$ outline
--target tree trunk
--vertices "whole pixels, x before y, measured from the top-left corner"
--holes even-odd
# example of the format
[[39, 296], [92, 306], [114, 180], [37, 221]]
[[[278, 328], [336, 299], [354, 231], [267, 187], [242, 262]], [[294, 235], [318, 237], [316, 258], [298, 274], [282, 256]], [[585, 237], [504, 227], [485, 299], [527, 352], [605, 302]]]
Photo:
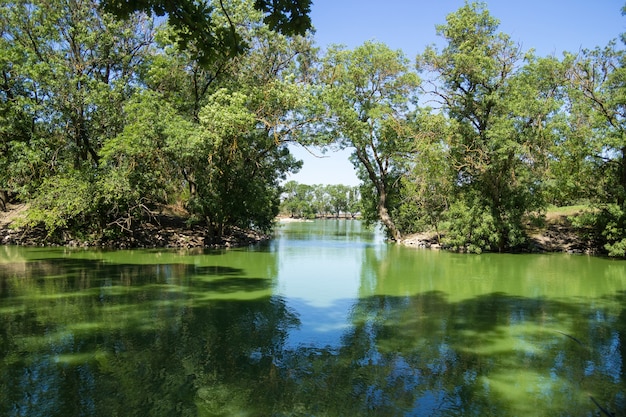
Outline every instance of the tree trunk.
[[182, 170], [183, 177], [188, 184], [189, 194], [190, 192], [190, 197], [194, 197], [196, 195], [197, 191], [197, 187], [196, 183], [193, 178], [193, 174], [189, 174], [187, 170], [184, 167]]
[[386, 192], [382, 189], [378, 189], [379, 196], [378, 211], [379, 217], [381, 221], [388, 231], [391, 239], [392, 240], [397, 242], [401, 240], [401, 234], [390, 215], [386, 206]]
[[620, 185], [617, 197], [617, 202], [620, 208], [626, 209], [626, 204], [625, 206], [626, 198], [626, 147], [621, 148], [621, 159], [619, 167], [620, 172], [619, 174], [620, 178], [619, 179]]
[[8, 192], [5, 190], [0, 190], [0, 207], [2, 211], [7, 211], [7, 204], [9, 200]]
[[[387, 192], [385, 182], [384, 183], [386, 173], [381, 169], [381, 173], [380, 178], [377, 176], [375, 170], [363, 149], [356, 147], [356, 155], [367, 171], [368, 175], [374, 186], [378, 195], [378, 201], [377, 208], [379, 219], [387, 229], [392, 240], [398, 242], [401, 238], [401, 234], [390, 215], [387, 206]], [[378, 166], [380, 167], [383, 165], [377, 159]]]

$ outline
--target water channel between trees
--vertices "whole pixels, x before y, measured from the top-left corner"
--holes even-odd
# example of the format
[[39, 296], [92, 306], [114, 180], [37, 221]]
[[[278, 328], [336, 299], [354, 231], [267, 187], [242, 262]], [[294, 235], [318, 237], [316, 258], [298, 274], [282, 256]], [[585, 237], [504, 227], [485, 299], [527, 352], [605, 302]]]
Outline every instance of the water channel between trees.
[[160, 250], [108, 251], [0, 246], [0, 416], [407, 416], [571, 416], [626, 415], [626, 262], [578, 255], [468, 255], [412, 249], [384, 243], [379, 233], [365, 228], [359, 221], [332, 220], [279, 225], [276, 239], [263, 246], [223, 251], [192, 252]]

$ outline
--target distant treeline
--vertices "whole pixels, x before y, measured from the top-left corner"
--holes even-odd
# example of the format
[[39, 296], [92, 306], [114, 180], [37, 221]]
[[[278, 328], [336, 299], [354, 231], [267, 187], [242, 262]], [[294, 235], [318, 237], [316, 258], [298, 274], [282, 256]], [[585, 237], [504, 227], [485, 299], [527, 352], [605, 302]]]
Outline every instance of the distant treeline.
[[301, 184], [294, 181], [289, 181], [283, 187], [280, 209], [281, 214], [296, 218], [304, 218], [311, 219], [321, 217], [341, 217], [354, 218], [361, 212], [361, 203], [359, 187], [355, 186], [337, 185], [324, 185], [320, 184], [314, 185]]

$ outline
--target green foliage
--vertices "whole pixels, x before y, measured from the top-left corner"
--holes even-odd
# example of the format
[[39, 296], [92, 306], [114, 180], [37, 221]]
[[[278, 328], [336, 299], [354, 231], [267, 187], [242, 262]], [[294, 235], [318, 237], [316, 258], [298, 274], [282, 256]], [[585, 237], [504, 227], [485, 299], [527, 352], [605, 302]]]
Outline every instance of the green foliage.
[[316, 204], [315, 199], [314, 186], [304, 184], [300, 184], [292, 180], [283, 185], [283, 195], [281, 203], [281, 211], [290, 215], [290, 217], [305, 218], [314, 218], [316, 213]]
[[[194, 58], [208, 65], [218, 59], [225, 57], [234, 57], [245, 51], [248, 46], [244, 37], [239, 33], [235, 23], [230, 17], [237, 2], [220, 2], [216, 4], [209, 2], [190, 0], [102, 0], [101, 8], [120, 17], [128, 17], [136, 12], [153, 13], [159, 16], [167, 16], [168, 22], [175, 30], [176, 40], [180, 48], [194, 50]], [[311, 0], [255, 0], [254, 7], [264, 13], [264, 22], [273, 30], [288, 35], [302, 35], [311, 28], [310, 12]], [[226, 19], [219, 19], [221, 13]]]
[[[516, 249], [524, 246], [527, 241], [524, 220], [529, 208], [523, 209], [523, 203], [517, 205], [514, 199], [510, 199], [505, 202], [495, 212], [490, 200], [481, 196], [469, 196], [462, 198], [454, 198], [450, 206], [438, 219], [439, 223], [445, 222], [448, 226], [445, 243], [454, 248], [459, 250], [465, 247], [471, 252], [488, 251], [498, 251]], [[468, 199], [467, 204], [464, 199]]]
[[101, 176], [97, 183], [102, 196], [100, 203], [100, 211], [106, 213], [107, 221], [129, 230], [134, 218], [138, 222], [158, 206], [172, 202], [177, 190], [175, 167], [171, 156], [167, 151], [167, 141], [181, 134], [182, 129], [190, 129], [189, 124], [175, 114], [174, 110], [154, 94], [146, 92], [133, 98], [125, 107], [126, 123], [122, 132], [105, 144], [99, 153]]
[[[218, 11], [206, 3], [126, 3], [114, 11], [122, 15], [138, 9], [168, 14], [176, 27], [160, 27], [157, 38], [150, 20], [138, 13], [121, 22], [99, 8], [97, 2], [57, 3], [39, 1], [0, 2], [1, 22], [0, 81], [0, 167], [5, 168], [0, 177], [0, 189], [20, 192], [21, 199], [33, 199], [29, 225], [42, 225], [50, 234], [118, 232], [129, 233], [163, 204], [183, 202], [197, 221], [208, 222], [218, 236], [229, 226], [269, 230], [278, 209], [280, 179], [301, 165], [288, 153], [286, 142], [300, 137], [293, 125], [301, 122], [299, 108], [308, 100], [305, 86], [297, 81], [299, 68], [295, 58], [311, 52], [310, 39], [283, 37], [262, 24], [263, 15], [249, 1], [228, 3]], [[301, 31], [306, 24], [308, 1], [256, 4], [271, 16], [273, 29]], [[236, 25], [242, 29], [235, 35], [248, 45], [248, 54], [234, 59], [227, 50], [216, 50], [227, 44], [235, 48], [224, 29]], [[201, 27], [201, 33], [181, 35], [182, 22], [196, 10], [215, 27]], [[196, 39], [215, 34], [211, 60], [205, 61]], [[274, 21], [281, 10], [291, 14], [288, 20]], [[185, 47], [171, 41], [177, 37]]]
[[[303, 123], [300, 116], [309, 96], [305, 85], [296, 81], [299, 70], [293, 58], [310, 53], [310, 43], [304, 39], [288, 39], [259, 27], [258, 31], [249, 34], [256, 47], [231, 65], [229, 76], [224, 78], [220, 88], [211, 89], [207, 83], [206, 95], [195, 104], [203, 106], [192, 117], [195, 127], [190, 134], [171, 135], [167, 148], [189, 188], [188, 209], [197, 221], [206, 222], [218, 238], [229, 226], [269, 230], [278, 211], [280, 191], [279, 182], [287, 172], [296, 171], [302, 165], [290, 155], [286, 143], [298, 139], [301, 133], [295, 127]], [[195, 77], [196, 72], [188, 74]]]
[[624, 212], [626, 208], [626, 126], [624, 116], [626, 112], [626, 56], [623, 48], [618, 48], [615, 42], [611, 42], [606, 47], [583, 51], [578, 58], [570, 57], [572, 62], [569, 74], [569, 106], [565, 132], [573, 134], [565, 136], [559, 145], [563, 149], [560, 162], [569, 172], [561, 172], [561, 177], [572, 182], [574, 190], [599, 210], [584, 217], [587, 222], [597, 234], [610, 256], [624, 256], [626, 243], [626, 230], [624, 222]]
[[[99, 161], [97, 153], [104, 142], [119, 132], [122, 123], [121, 110], [123, 103], [133, 91], [135, 71], [142, 63], [147, 51], [150, 26], [146, 20], [139, 17], [123, 23], [116, 22], [110, 15], [97, 13], [96, 3], [90, 1], [75, 3], [36, 0], [0, 4], [0, 13], [4, 18], [3, 42], [7, 43], [8, 53], [13, 60], [2, 69], [11, 81], [7, 98], [18, 118], [28, 117], [28, 124], [12, 123], [12, 131], [18, 130], [22, 133], [12, 139], [29, 147], [33, 145], [49, 159], [48, 173], [68, 166], [78, 170], [83, 163], [98, 165]], [[20, 158], [21, 153], [11, 155]]]
[[[453, 122], [445, 147], [452, 173], [450, 177], [445, 173], [437, 175], [439, 188], [448, 187], [454, 200], [450, 207], [452, 213], [448, 216], [454, 236], [454, 246], [464, 246], [459, 239], [463, 236], [469, 238], [466, 225], [474, 223], [460, 213], [468, 207], [464, 201], [472, 202], [470, 211], [486, 221], [482, 237], [468, 240], [465, 244], [485, 250], [502, 250], [523, 244], [523, 218], [528, 213], [542, 208], [545, 204], [544, 185], [540, 179], [547, 172], [549, 150], [553, 141], [553, 116], [562, 106], [564, 68], [555, 59], [536, 59], [531, 55], [525, 56], [526, 66], [520, 66], [522, 56], [519, 47], [506, 35], [497, 31], [499, 22], [492, 17], [481, 3], [469, 3], [447, 17], [447, 24], [436, 28], [448, 43], [440, 53], [430, 46], [418, 60], [418, 68], [438, 74], [442, 87], [431, 92], [441, 99], [442, 109]], [[439, 202], [438, 207], [444, 207], [449, 202]], [[412, 187], [413, 193], [421, 186]]]
[[602, 212], [602, 218], [600, 224], [603, 224], [602, 236], [603, 236], [606, 242], [604, 246], [610, 256], [626, 257], [626, 213], [623, 208], [616, 205], [608, 205]]
[[329, 195], [329, 202], [333, 212], [335, 216], [339, 216], [341, 212], [345, 213], [348, 209], [348, 202], [349, 194], [350, 190], [348, 186], [343, 185], [339, 184], [339, 185], [327, 185], [327, 191]]
[[626, 222], [626, 213], [623, 208], [616, 204], [606, 204], [594, 210], [588, 210], [580, 214], [571, 217], [573, 225], [580, 229], [580, 234], [584, 234], [587, 239], [595, 241], [604, 248], [609, 256], [616, 257], [626, 257], [626, 238], [625, 234]]
[[467, 203], [462, 200], [455, 201], [450, 207], [446, 214], [448, 220], [450, 225], [442, 244], [454, 250], [472, 253], [480, 253], [484, 251], [496, 250], [498, 248], [500, 237], [496, 222], [488, 207], [481, 204], [479, 199], [475, 199]]
[[91, 223], [91, 216], [96, 196], [95, 188], [92, 182], [88, 181], [82, 172], [74, 171], [66, 174], [54, 176], [45, 180], [41, 186], [42, 190], [32, 202], [32, 206], [26, 219], [27, 225], [35, 226], [40, 224], [44, 226], [50, 237], [65, 230], [83, 226]]
[[200, 124], [192, 140], [182, 135], [169, 142], [168, 148], [185, 172], [185, 178], [193, 186], [188, 208], [198, 219], [208, 222], [217, 236], [222, 234], [225, 226], [250, 227], [265, 231], [269, 230], [278, 211], [280, 192], [278, 182], [288, 172], [298, 169], [300, 164], [293, 159], [283, 141], [291, 134], [288, 128], [290, 121], [288, 113], [297, 107], [303, 95], [290, 77], [282, 81], [270, 80], [265, 84], [240, 84], [237, 91], [223, 88], [210, 95], [199, 115]]
[[353, 162], [357, 168], [361, 181], [371, 184], [371, 188], [362, 194], [365, 202], [371, 195], [372, 201], [363, 205], [365, 218], [376, 217], [383, 223], [392, 239], [398, 240], [401, 234], [393, 218], [393, 200], [399, 184], [399, 179], [406, 171], [407, 160], [404, 156], [412, 139], [412, 133], [407, 124], [407, 115], [419, 81], [417, 75], [409, 69], [407, 60], [400, 51], [393, 51], [382, 43], [367, 42], [351, 52], [339, 47], [330, 49], [325, 57], [320, 77], [325, 86], [322, 99], [327, 109], [329, 126], [324, 130], [341, 147], [354, 149]]
[[400, 203], [396, 209], [395, 216], [398, 222], [398, 227], [405, 233], [410, 233], [434, 230], [438, 232], [452, 198], [454, 190], [454, 172], [450, 163], [449, 146], [450, 135], [452, 131], [450, 122], [441, 114], [432, 114], [426, 109], [415, 113], [412, 123], [416, 134], [411, 154], [413, 162], [406, 176], [401, 179], [401, 192]]

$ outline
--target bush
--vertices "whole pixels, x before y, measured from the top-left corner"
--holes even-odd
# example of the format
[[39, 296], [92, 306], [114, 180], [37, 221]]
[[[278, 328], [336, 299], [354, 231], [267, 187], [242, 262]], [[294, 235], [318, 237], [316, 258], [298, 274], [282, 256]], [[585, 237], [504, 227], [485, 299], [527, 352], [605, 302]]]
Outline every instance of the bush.
[[32, 227], [42, 225], [46, 230], [49, 237], [62, 230], [82, 228], [86, 224], [93, 225], [92, 218], [96, 205], [95, 200], [95, 187], [80, 171], [72, 171], [64, 175], [59, 175], [46, 179], [40, 188], [41, 192], [32, 201], [31, 207], [23, 225]]
[[463, 200], [458, 200], [451, 205], [446, 215], [449, 222], [449, 228], [443, 241], [444, 245], [449, 247], [453, 250], [477, 253], [498, 249], [499, 236], [494, 219], [488, 208], [481, 205], [479, 201], [475, 200], [469, 205]]
[[572, 218], [573, 225], [582, 230], [588, 230], [587, 234], [587, 238], [591, 240], [595, 240], [606, 250], [608, 255], [612, 257], [626, 257], [626, 214], [625, 209], [616, 204], [607, 204], [596, 210], [588, 211]]

